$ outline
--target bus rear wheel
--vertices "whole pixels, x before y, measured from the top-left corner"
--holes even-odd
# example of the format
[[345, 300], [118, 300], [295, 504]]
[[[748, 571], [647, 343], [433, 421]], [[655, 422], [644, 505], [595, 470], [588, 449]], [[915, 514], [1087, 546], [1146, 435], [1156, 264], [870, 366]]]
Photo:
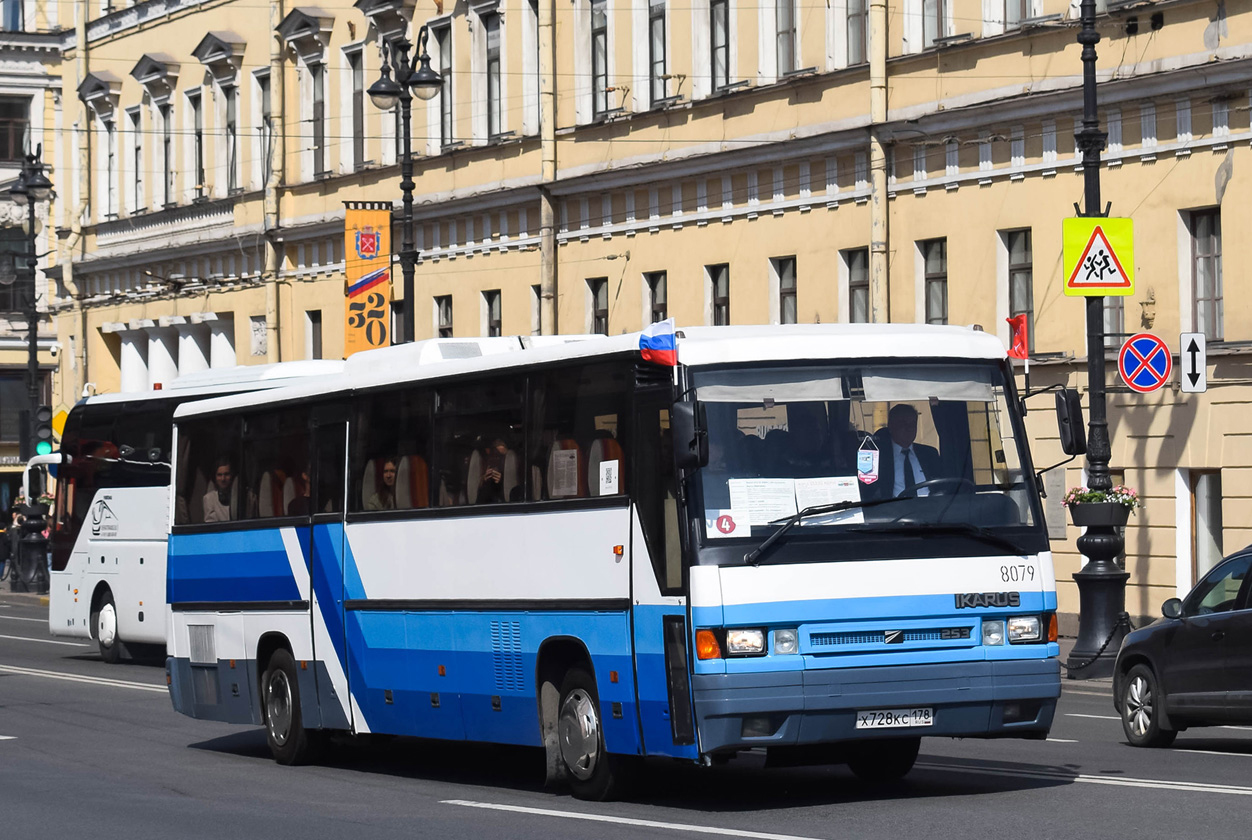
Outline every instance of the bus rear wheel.
[[565, 767], [572, 792], [581, 800], [604, 801], [616, 798], [622, 792], [628, 759], [609, 755], [605, 749], [598, 694], [593, 677], [585, 670], [576, 667], [567, 671], [561, 686], [557, 728], [561, 759]]
[[310, 763], [317, 757], [323, 740], [321, 731], [310, 732], [303, 727], [297, 671], [292, 655], [286, 649], [278, 649], [271, 657], [262, 680], [262, 707], [269, 749], [277, 762], [284, 765], [298, 765]]
[[122, 645], [117, 630], [117, 612], [114, 600], [110, 590], [104, 588], [100, 601], [92, 615], [92, 626], [96, 637], [101, 658], [107, 663], [114, 664], [120, 660]]
[[848, 766], [857, 777], [867, 783], [878, 784], [896, 781], [908, 774], [914, 765], [920, 748], [920, 737], [867, 741], [856, 744], [848, 760]]

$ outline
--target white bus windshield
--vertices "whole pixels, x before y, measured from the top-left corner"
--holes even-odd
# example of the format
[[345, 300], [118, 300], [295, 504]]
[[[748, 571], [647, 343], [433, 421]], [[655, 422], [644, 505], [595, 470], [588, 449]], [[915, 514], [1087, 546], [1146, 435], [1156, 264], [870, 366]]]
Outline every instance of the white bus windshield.
[[1024, 473], [1023, 440], [1008, 399], [1001, 366], [992, 362], [921, 363], [905, 361], [693, 371], [694, 394], [706, 410], [710, 462], [700, 472], [706, 541], [763, 537], [779, 522], [809, 507], [852, 502], [847, 510], [804, 518], [800, 530], [805, 536], [862, 534], [892, 528], [899, 532], [953, 529], [1030, 528], [1037, 521], [1033, 477]]

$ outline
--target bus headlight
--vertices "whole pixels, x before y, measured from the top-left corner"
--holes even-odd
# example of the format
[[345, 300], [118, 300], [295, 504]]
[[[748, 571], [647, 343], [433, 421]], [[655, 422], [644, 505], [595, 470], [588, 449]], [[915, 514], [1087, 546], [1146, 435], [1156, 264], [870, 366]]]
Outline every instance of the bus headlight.
[[1041, 622], [1038, 616], [1009, 617], [1007, 624], [1007, 635], [1010, 643], [1031, 642], [1041, 641]]
[[761, 629], [728, 629], [726, 633], [728, 655], [759, 655], [765, 653], [765, 632]]
[[982, 623], [982, 643], [985, 645], [1003, 645], [1005, 640], [1004, 629], [1004, 621], [1000, 620], [984, 620]]
[[783, 655], [796, 654], [798, 651], [798, 642], [797, 631], [793, 629], [779, 629], [774, 631], [774, 639], [773, 652], [777, 655]]

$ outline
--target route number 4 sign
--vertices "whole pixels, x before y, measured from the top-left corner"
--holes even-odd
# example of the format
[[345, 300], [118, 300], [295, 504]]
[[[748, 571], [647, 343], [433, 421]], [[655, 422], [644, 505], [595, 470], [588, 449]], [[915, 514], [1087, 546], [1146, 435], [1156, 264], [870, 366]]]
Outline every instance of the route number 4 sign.
[[1068, 218], [1063, 220], [1064, 294], [1070, 296], [1128, 296], [1134, 293], [1133, 224], [1129, 218]]

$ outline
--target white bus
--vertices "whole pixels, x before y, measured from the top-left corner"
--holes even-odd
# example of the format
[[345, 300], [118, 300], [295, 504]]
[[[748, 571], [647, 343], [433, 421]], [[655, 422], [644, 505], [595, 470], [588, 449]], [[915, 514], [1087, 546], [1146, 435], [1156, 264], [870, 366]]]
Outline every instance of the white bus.
[[56, 502], [50, 537], [51, 558], [49, 628], [52, 635], [96, 639], [102, 659], [114, 664], [131, 645], [135, 653], [147, 646], [164, 648], [166, 633], [165, 581], [173, 410], [185, 402], [288, 384], [302, 377], [334, 375], [342, 369], [342, 361], [307, 361], [208, 370], [180, 377], [163, 390], [103, 395], [83, 399], [70, 411], [61, 436], [62, 463], [57, 468]]
[[[273, 756], [283, 764], [310, 761], [331, 732], [378, 733], [542, 746], [550, 780], [566, 779], [579, 797], [608, 798], [638, 757], [657, 756], [707, 763], [762, 746], [780, 763], [844, 762], [865, 779], [892, 781], [911, 769], [922, 736], [1045, 738], [1060, 694], [1053, 566], [1011, 368], [998, 339], [971, 329], [902, 325], [691, 328], [677, 334], [676, 367], [645, 362], [639, 334], [566, 343], [514, 342], [515, 351], [429, 364], [422, 343], [356, 354], [339, 378], [181, 406], [176, 415], [176, 490], [224, 466], [235, 479], [220, 487], [221, 522], [195, 523], [179, 513], [188, 500], [172, 499], [168, 594], [171, 616], [167, 671], [174, 708], [193, 717], [264, 726]], [[307, 476], [308, 497], [284, 510], [266, 501], [280, 477]]]

